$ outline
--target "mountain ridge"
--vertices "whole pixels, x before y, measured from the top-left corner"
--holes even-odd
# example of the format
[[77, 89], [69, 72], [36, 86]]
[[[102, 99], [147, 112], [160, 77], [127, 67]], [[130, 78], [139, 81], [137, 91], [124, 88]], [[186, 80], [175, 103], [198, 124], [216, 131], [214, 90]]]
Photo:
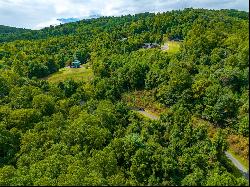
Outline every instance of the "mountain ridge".
[[86, 17], [77, 17], [63, 18], [58, 18], [57, 20], [61, 22], [61, 24], [70, 23], [79, 21], [83, 20], [96, 19], [102, 17], [102, 15], [100, 14], [92, 14], [94, 15], [90, 15]]

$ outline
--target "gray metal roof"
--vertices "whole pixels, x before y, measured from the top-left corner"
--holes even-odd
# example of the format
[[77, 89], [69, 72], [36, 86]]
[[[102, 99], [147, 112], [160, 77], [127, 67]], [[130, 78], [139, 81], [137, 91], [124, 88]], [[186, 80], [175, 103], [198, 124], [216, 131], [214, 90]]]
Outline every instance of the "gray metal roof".
[[80, 63], [80, 61], [79, 60], [75, 60], [75, 61], [72, 62], [74, 63]]

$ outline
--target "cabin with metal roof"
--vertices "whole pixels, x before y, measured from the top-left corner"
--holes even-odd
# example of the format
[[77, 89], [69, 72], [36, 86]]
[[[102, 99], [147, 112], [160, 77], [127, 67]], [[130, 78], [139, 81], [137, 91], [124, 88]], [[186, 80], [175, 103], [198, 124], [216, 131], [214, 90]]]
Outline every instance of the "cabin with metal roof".
[[80, 62], [79, 60], [74, 60], [72, 63], [71, 68], [80, 68], [81, 63]]

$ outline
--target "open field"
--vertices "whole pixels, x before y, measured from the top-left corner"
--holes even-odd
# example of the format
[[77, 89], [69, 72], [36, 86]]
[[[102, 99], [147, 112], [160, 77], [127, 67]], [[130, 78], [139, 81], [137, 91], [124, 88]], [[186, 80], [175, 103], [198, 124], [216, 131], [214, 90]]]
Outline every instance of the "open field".
[[180, 48], [181, 42], [177, 41], [166, 41], [162, 47], [164, 48], [163, 51], [166, 51], [171, 54], [178, 52]]
[[72, 68], [66, 67], [61, 69], [57, 72], [43, 79], [50, 81], [48, 82], [54, 83], [67, 80], [67, 79], [71, 79], [77, 81], [88, 81], [92, 79], [93, 75], [92, 69], [86, 67], [88, 66], [84, 65], [80, 68]]

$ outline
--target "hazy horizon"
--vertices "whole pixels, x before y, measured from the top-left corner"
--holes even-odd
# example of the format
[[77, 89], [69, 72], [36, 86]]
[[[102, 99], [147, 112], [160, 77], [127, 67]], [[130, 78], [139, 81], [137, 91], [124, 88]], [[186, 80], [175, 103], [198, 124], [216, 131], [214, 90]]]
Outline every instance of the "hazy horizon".
[[53, 0], [0, 0], [0, 25], [31, 29], [39, 29], [51, 25], [60, 24], [59, 18], [77, 18], [84, 19], [91, 15], [112, 16], [117, 16], [148, 12], [156, 13], [193, 7], [194, 8], [217, 9], [235, 9], [249, 12], [249, 2], [245, 0], [188, 0], [170, 0], [166, 1], [162, 0], [116, 0], [107, 0], [103, 1], [99, 0], [65, 0], [63, 1]]

